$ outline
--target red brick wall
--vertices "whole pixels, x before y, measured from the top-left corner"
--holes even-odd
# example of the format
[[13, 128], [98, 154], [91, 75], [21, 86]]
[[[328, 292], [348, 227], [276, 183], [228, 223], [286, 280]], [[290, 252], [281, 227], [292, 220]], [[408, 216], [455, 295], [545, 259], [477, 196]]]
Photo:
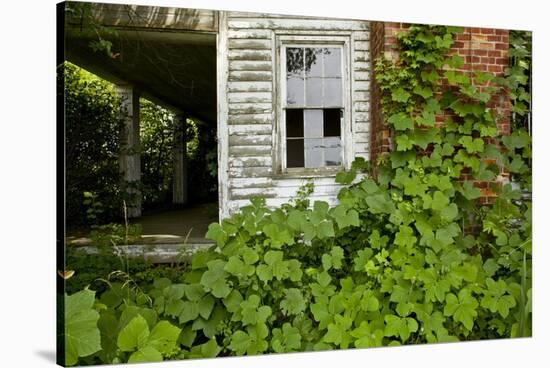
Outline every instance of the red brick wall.
[[[457, 54], [463, 57], [464, 65], [459, 69], [464, 72], [472, 74], [476, 71], [490, 72], [496, 76], [502, 76], [508, 64], [509, 35], [507, 30], [470, 27], [465, 27], [462, 34], [457, 34], [449, 55]], [[377, 159], [382, 153], [392, 151], [392, 141], [390, 131], [384, 123], [384, 118], [380, 109], [380, 92], [375, 80], [374, 66], [377, 59], [383, 54], [386, 59], [397, 60], [400, 55], [396, 49], [397, 43], [397, 34], [407, 30], [410, 25], [403, 23], [381, 22], [371, 22], [371, 33], [370, 37], [371, 55], [373, 62], [371, 81], [371, 136], [370, 153], [371, 161], [375, 165]], [[497, 126], [500, 134], [510, 134], [510, 108], [509, 101], [506, 91], [500, 91], [489, 104], [498, 115]], [[473, 184], [482, 191], [481, 203], [489, 203], [494, 195], [489, 188], [489, 182], [476, 182]], [[496, 182], [508, 181], [508, 174], [501, 169], [501, 173]], [[462, 180], [471, 180], [472, 178], [466, 170], [462, 175]], [[442, 114], [436, 118], [441, 124], [449, 115]], [[481, 90], [486, 86], [478, 85]], [[446, 80], [442, 80], [442, 84], [446, 84]]]

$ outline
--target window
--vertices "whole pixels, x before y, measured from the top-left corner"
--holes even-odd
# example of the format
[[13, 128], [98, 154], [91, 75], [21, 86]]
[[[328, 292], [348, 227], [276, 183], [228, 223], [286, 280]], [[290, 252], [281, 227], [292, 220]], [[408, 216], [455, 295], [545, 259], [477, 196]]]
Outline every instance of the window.
[[282, 164], [283, 170], [330, 168], [343, 166], [343, 132], [345, 110], [344, 97], [344, 46], [342, 42], [330, 44], [317, 42], [313, 44], [303, 44], [293, 43], [283, 44], [281, 48], [281, 81], [283, 85], [281, 91], [281, 115]]

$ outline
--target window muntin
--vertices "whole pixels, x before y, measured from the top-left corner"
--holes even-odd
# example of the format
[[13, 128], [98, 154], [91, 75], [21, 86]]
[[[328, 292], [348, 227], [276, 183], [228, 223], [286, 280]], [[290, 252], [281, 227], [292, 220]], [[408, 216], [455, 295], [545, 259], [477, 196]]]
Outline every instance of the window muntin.
[[312, 47], [308, 46], [286, 46], [284, 54], [286, 77], [286, 96], [284, 96], [283, 111], [286, 124], [286, 149], [284, 153], [287, 168], [316, 168], [342, 165], [342, 119], [344, 106], [343, 99], [343, 70], [342, 66], [343, 50], [341, 46]]

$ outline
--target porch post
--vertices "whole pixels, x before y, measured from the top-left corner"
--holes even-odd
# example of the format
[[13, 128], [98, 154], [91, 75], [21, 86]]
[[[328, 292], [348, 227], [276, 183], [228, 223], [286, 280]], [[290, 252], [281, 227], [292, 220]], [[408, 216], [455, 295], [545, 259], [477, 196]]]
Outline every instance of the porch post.
[[179, 113], [174, 118], [174, 133], [173, 156], [173, 204], [178, 205], [186, 204], [188, 199], [188, 195], [187, 191], [188, 187], [187, 179], [187, 160], [186, 145], [187, 113]]
[[120, 142], [119, 169], [122, 179], [122, 184], [124, 191], [128, 217], [133, 218], [140, 217], [142, 213], [141, 172], [140, 140], [139, 93], [132, 86], [126, 85], [117, 85], [116, 90], [120, 99], [120, 111], [122, 123]]

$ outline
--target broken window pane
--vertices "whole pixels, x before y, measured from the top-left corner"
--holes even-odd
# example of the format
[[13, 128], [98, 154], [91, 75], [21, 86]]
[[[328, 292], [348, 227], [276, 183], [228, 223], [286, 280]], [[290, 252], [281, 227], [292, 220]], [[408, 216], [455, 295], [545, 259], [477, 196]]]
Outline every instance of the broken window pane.
[[323, 137], [340, 137], [341, 133], [341, 109], [323, 109]]
[[304, 109], [286, 109], [286, 131], [287, 137], [304, 137]]
[[304, 139], [287, 139], [286, 144], [287, 142], [287, 167], [291, 168], [296, 167], [304, 167]]

